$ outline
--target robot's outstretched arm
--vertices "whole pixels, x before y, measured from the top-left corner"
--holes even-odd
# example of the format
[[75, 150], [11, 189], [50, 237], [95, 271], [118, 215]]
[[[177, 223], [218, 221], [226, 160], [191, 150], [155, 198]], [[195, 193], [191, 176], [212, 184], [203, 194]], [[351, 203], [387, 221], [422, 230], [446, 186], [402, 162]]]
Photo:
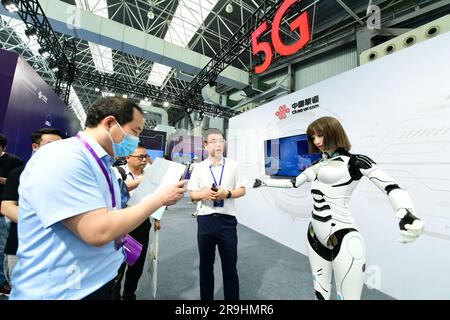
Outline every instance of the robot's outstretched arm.
[[314, 177], [313, 169], [309, 168], [308, 168], [298, 176], [297, 177], [290, 180], [279, 180], [271, 179], [265, 180], [255, 179], [255, 181], [253, 187], [256, 188], [264, 186], [270, 187], [281, 188], [296, 188], [302, 185], [306, 182], [309, 181], [313, 181]]
[[423, 231], [424, 225], [423, 221], [416, 216], [413, 203], [407, 192], [399, 187], [397, 183], [393, 179], [377, 166], [375, 162], [366, 156], [360, 155], [352, 155], [352, 157], [356, 157], [351, 161], [352, 164], [357, 166], [360, 173], [368, 178], [383, 192], [388, 196], [391, 204], [397, 216], [400, 220], [399, 224], [400, 228], [401, 242], [405, 243], [414, 241]]

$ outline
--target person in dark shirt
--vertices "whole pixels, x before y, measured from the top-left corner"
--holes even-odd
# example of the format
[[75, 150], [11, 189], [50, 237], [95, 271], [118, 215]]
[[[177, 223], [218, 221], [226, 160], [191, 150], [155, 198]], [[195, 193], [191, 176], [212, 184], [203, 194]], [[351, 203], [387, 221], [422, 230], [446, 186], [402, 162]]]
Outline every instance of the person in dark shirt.
[[5, 186], [8, 174], [15, 168], [19, 167], [23, 165], [23, 160], [18, 157], [9, 153], [5, 152], [7, 144], [7, 140], [6, 135], [0, 134], [0, 200], [3, 193], [4, 187]]
[[[5, 274], [6, 281], [10, 284], [11, 274], [17, 262], [16, 254], [18, 247], [17, 225], [18, 215], [18, 204], [19, 196], [18, 192], [20, 176], [25, 166], [23, 165], [14, 169], [9, 173], [1, 200], [1, 213], [12, 221], [11, 222], [9, 233], [4, 250], [5, 258], [3, 267]], [[31, 137], [33, 153], [46, 144], [62, 139], [62, 135], [59, 130], [50, 128], [43, 128], [34, 132]], [[3, 291], [7, 294], [6, 290]]]
[[[7, 140], [6, 135], [0, 134], [0, 201], [2, 196], [7, 178], [9, 174], [14, 168], [19, 167], [23, 165], [23, 161], [18, 157], [13, 155], [6, 152], [5, 151], [7, 144]], [[2, 266], [3, 266], [4, 257], [3, 253], [6, 239], [8, 234], [8, 227], [4, 218], [1, 214], [0, 217], [0, 295], [9, 295], [9, 285], [6, 281]]]

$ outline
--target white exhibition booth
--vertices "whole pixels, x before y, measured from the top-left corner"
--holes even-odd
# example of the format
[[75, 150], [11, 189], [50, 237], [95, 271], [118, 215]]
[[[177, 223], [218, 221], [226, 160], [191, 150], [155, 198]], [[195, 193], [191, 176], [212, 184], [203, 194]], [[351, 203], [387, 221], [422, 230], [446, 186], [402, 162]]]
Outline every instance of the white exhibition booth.
[[[355, 191], [351, 203], [351, 209], [356, 222], [366, 242], [367, 251], [366, 284], [398, 299], [450, 299], [450, 51], [450, 31], [438, 36], [283, 97], [230, 119], [228, 137], [228, 156], [240, 162], [244, 174], [250, 182], [255, 178], [269, 179], [265, 172], [264, 140], [305, 133], [308, 124], [321, 116], [330, 115], [340, 119], [352, 143], [351, 152], [368, 155], [404, 188], [414, 201], [417, 213], [425, 222], [425, 233], [414, 243], [405, 245], [398, 242], [398, 223], [387, 197], [364, 177]], [[268, 237], [306, 255], [306, 230], [311, 217], [312, 200], [307, 184], [298, 189], [249, 189], [245, 197], [236, 202], [236, 211], [240, 223]], [[289, 110], [283, 119], [275, 114], [284, 106]], [[271, 257], [275, 262], [278, 257]]]

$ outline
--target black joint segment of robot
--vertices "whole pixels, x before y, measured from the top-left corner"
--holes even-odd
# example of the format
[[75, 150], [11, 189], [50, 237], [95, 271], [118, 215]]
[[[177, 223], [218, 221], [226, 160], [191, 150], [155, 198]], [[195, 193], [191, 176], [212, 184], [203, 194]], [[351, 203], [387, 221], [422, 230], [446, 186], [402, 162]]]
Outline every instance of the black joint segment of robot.
[[397, 185], [399, 184], [392, 184], [390, 185], [389, 185], [385, 187], [385, 190], [387, 194], [388, 196], [389, 194], [392, 190], [398, 189], [402, 189]]
[[407, 212], [404, 217], [400, 220], [399, 225], [401, 230], [406, 230], [405, 225], [407, 224], [411, 224], [418, 218], [412, 214], [410, 210], [406, 209], [405, 209]]

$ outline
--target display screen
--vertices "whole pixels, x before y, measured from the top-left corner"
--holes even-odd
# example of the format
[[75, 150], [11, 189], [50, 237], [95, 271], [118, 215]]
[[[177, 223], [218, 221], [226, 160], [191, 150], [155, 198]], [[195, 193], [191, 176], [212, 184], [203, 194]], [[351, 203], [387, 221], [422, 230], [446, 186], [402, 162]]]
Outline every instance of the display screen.
[[158, 158], [163, 158], [164, 154], [164, 151], [162, 150], [147, 149], [147, 154], [151, 157], [153, 161], [157, 158], [160, 157]]
[[307, 138], [306, 134], [291, 136], [268, 140], [264, 141], [265, 155], [265, 174], [272, 176], [296, 177], [321, 156], [318, 154], [308, 154], [308, 147]]
[[192, 162], [192, 158], [196, 155], [193, 153], [187, 153], [180, 152], [176, 153], [173, 153], [172, 156], [172, 161], [177, 162], [183, 164], [187, 164]]

